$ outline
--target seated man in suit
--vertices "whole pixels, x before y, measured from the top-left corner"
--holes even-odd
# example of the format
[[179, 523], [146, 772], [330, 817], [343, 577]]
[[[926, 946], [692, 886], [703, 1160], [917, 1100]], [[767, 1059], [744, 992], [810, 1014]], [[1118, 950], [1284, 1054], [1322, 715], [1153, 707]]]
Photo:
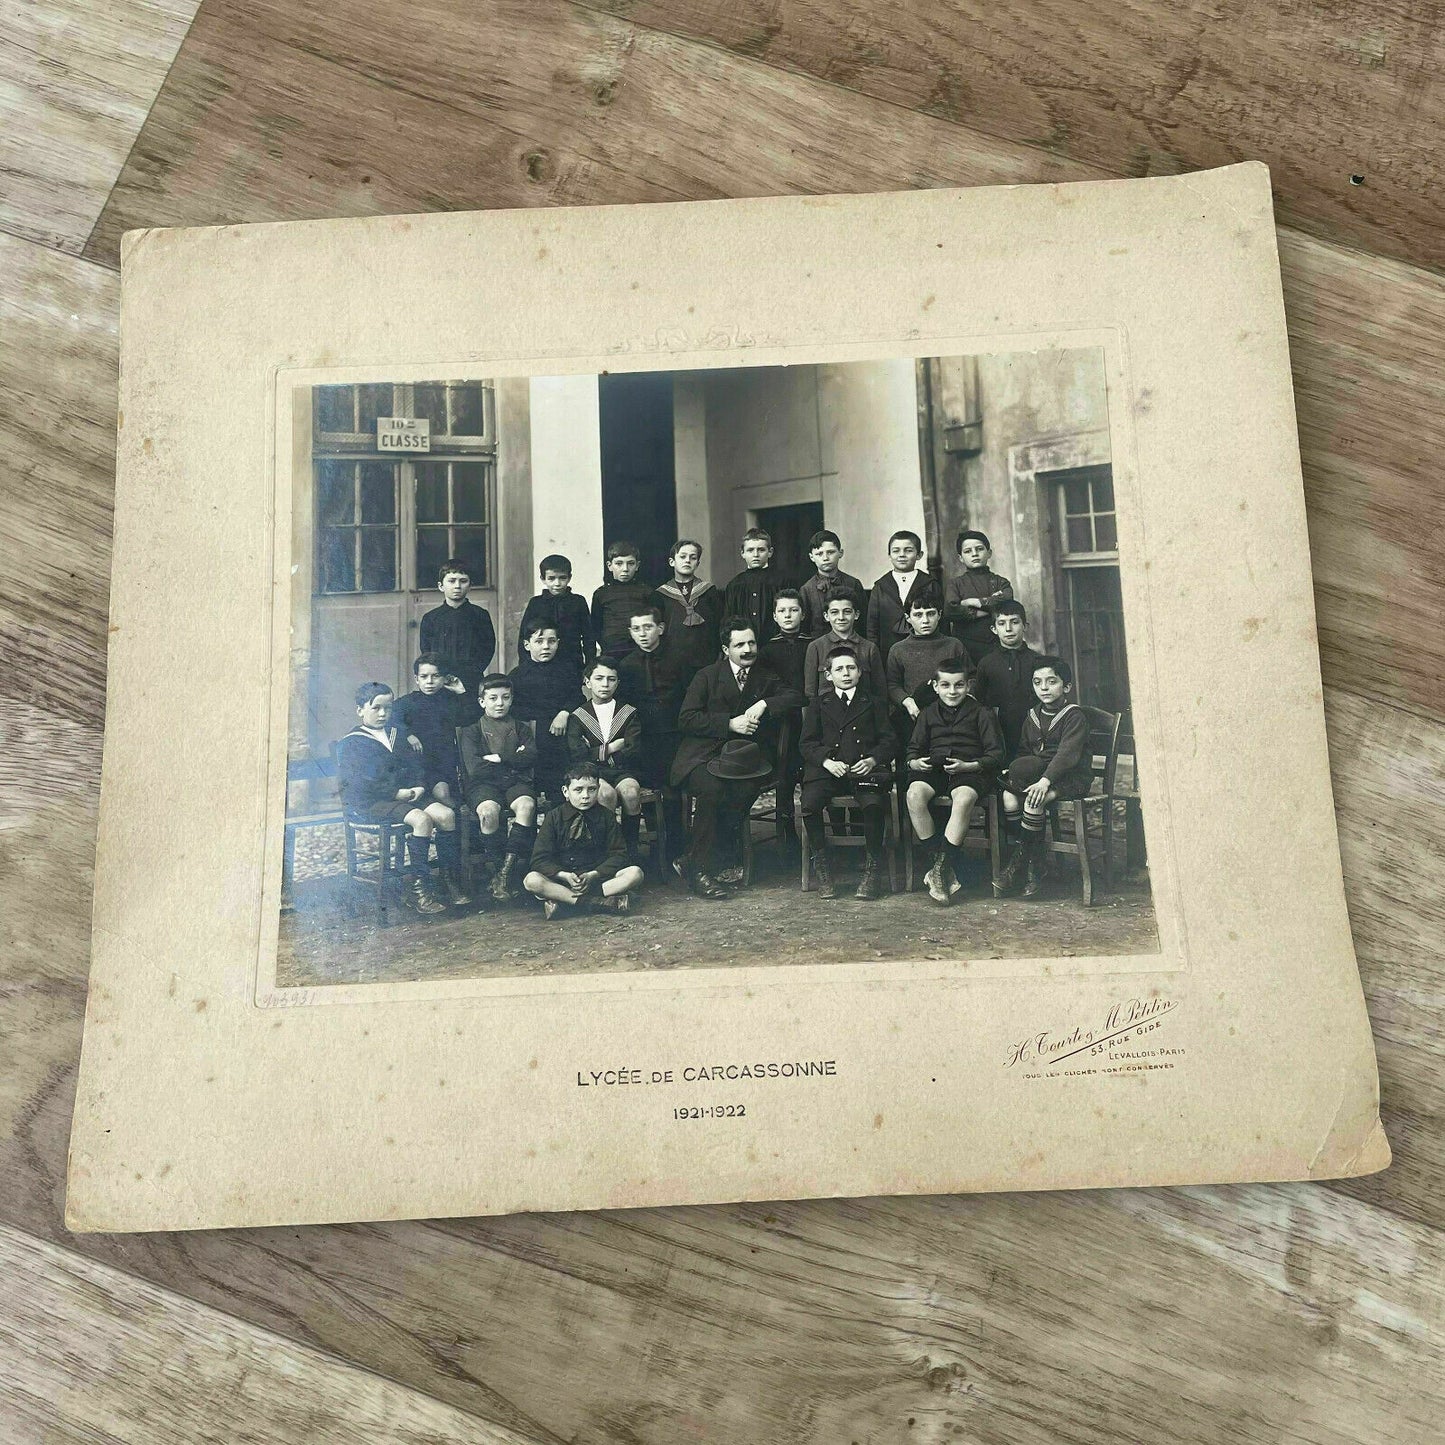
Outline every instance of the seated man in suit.
[[741, 855], [742, 832], [764, 780], [774, 772], [776, 721], [782, 713], [804, 706], [804, 693], [788, 685], [759, 657], [756, 631], [748, 620], [730, 616], [721, 625], [722, 658], [698, 670], [687, 689], [678, 716], [679, 744], [671, 772], [671, 784], [694, 794], [696, 809], [689, 848], [674, 866], [699, 897], [718, 899], [730, 896], [717, 876]]

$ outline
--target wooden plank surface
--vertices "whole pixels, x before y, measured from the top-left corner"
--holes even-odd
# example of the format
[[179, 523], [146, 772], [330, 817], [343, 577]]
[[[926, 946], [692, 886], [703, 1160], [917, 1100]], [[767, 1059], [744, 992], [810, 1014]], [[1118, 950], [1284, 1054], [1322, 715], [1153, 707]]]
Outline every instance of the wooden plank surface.
[[34, 1441], [119, 1445], [230, 1445], [291, 1439], [318, 1445], [523, 1445], [523, 1439], [438, 1402], [83, 1257], [0, 1225], [0, 1445]]
[[[1345, 882], [1380, 1056], [1384, 1112], [1397, 1163], [1386, 1175], [1329, 1186], [857, 1201], [136, 1238], [66, 1238], [58, 1220], [87, 962], [90, 870], [99, 756], [114, 403], [114, 277], [104, 269], [1, 239], [0, 366], [0, 1026], [0, 1222], [96, 1260], [46, 1255], [45, 1289], [95, 1309], [84, 1339], [114, 1338], [104, 1299], [163, 1286], [154, 1326], [184, 1330], [198, 1304], [348, 1361], [531, 1440], [776, 1442], [1432, 1440], [1445, 1397], [1441, 1361], [1445, 1074], [1438, 1012], [1445, 819], [1440, 456], [1442, 293], [1437, 276], [1290, 233], [1282, 236]], [[1201, 67], [1175, 97], [1157, 83], [1192, 32], [1178, 7], [1123, 7], [1125, 50], [1157, 11], [1157, 54], [1129, 53], [1133, 77], [1114, 76], [1107, 55], [1053, 55], [1091, 78], [1076, 97], [1046, 76], [1039, 92], [1074, 129], [1041, 151], [1021, 108], [1032, 83], [1002, 52], [1001, 23], [939, 0], [905, 6], [880, 43], [901, 91], [883, 90], [853, 3], [632, 7], [650, 25], [705, 35], [709, 47], [569, 6], [424, 0], [404, 13], [352, 0], [299, 20], [278, 2], [206, 4], [92, 238], [89, 255], [111, 262], [124, 226], [502, 204], [537, 204], [1084, 177], [1108, 172], [1138, 127], [1178, 118], [1182, 137], [1139, 165], [1191, 162], [1216, 123], [1241, 146], [1264, 109], [1303, 155], [1312, 119], [1290, 46], [1311, 59], [1334, 31], [1365, 57], [1384, 47], [1382, 91], [1331, 98], [1373, 144], [1389, 131], [1421, 188], [1439, 151], [1438, 104], [1406, 72], [1439, 45], [1439, 20], [1383, 5], [1294, 9], [1271, 31], [1254, 5], [1223, 12], [1256, 51], [1201, 30]], [[1330, 208], [1324, 145], [1314, 186], [1290, 179], [1280, 204], [1301, 228], [1429, 261], [1417, 220], [1439, 218], [1428, 202], [1394, 205], [1388, 217]], [[935, 36], [947, 103], [909, 100], [923, 36]], [[1035, 4], [1025, 18], [1040, 34], [1089, 22], [1082, 7]], [[57, 1388], [84, 1376], [79, 1355], [47, 1363]], [[1277, 77], [1289, 104], [1270, 112], [1252, 77]], [[752, 14], [767, 44], [742, 44], [725, 26]], [[197, 1393], [224, 1411], [229, 1375]], [[94, 1439], [115, 1420], [76, 1415]], [[108, 1267], [100, 1291], [78, 1271]], [[1110, 85], [1130, 102], [1108, 116]], [[57, 1420], [31, 1413], [33, 1437]], [[957, 98], [948, 71], [975, 86]]]
[[0, 0], [0, 229], [77, 253], [85, 242], [197, 8], [198, 0], [107, 0], [102, 6], [78, 0]]

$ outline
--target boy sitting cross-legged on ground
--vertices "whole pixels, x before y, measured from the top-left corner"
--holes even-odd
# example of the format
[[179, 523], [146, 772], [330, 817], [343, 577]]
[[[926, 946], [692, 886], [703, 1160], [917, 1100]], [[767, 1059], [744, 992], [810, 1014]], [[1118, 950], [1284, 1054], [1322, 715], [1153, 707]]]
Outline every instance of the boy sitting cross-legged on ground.
[[[466, 800], [478, 817], [483, 851], [493, 869], [491, 897], [502, 902], [516, 895], [536, 838], [535, 736], [531, 724], [512, 715], [513, 684], [505, 674], [490, 674], [480, 682], [481, 717], [460, 733], [460, 751], [466, 786]], [[511, 813], [505, 838], [501, 831], [503, 808]]]
[[805, 709], [800, 746], [804, 764], [803, 813], [811, 850], [810, 863], [817, 880], [819, 896], [828, 900], [837, 896], [828, 865], [823, 811], [836, 796], [852, 793], [858, 798], [863, 817], [866, 862], [854, 897], [864, 900], [876, 900], [883, 892], [878, 872], [883, 862], [885, 790], [891, 782], [889, 763], [896, 746], [886, 704], [861, 686], [858, 653], [854, 645], [840, 643], [830, 651], [827, 661], [828, 683]]
[[630, 904], [629, 893], [642, 882], [642, 869], [627, 863], [621, 832], [612, 811], [598, 805], [599, 781], [596, 766], [584, 763], [570, 768], [564, 777], [562, 801], [548, 811], [541, 824], [528, 873], [523, 880], [524, 889], [543, 900], [545, 917], [552, 919], [561, 911], [574, 910], [585, 900], [600, 908], [626, 913]]
[[994, 890], [1001, 896], [1016, 884], [1021, 868], [1027, 874], [1022, 896], [1032, 899], [1042, 890], [1046, 808], [1053, 802], [1085, 797], [1092, 787], [1092, 759], [1089, 746], [1089, 722], [1082, 708], [1068, 700], [1074, 679], [1069, 663], [1055, 656], [1045, 655], [1035, 660], [1032, 677], [1037, 703], [1024, 720], [1019, 754], [1005, 772], [1003, 799], [1008, 821], [1021, 821], [1021, 840], [1004, 868]]
[[[923, 709], [914, 726], [907, 752], [910, 781], [905, 798], [918, 847], [932, 857], [925, 878], [931, 900], [946, 906], [958, 888], [956, 874], [973, 807], [992, 788], [1005, 754], [994, 714], [969, 694], [967, 662], [962, 656], [943, 659], [935, 665], [933, 684], [936, 699]], [[942, 837], [935, 839], [931, 802], [940, 795], [950, 798], [951, 812]]]
[[620, 673], [615, 663], [601, 658], [586, 670], [584, 679], [590, 698], [572, 712], [568, 720], [566, 739], [572, 767], [588, 763], [596, 769], [599, 782], [597, 805], [610, 812], [622, 806], [622, 832], [630, 864], [638, 861], [641, 814], [641, 787], [636, 775], [642, 739], [641, 716], [632, 705], [616, 701]]
[[405, 735], [389, 724], [395, 698], [390, 686], [376, 682], [362, 683], [355, 695], [359, 724], [337, 744], [340, 797], [347, 817], [357, 823], [404, 823], [409, 830], [405, 846], [410, 867], [403, 879], [407, 904], [423, 914], [438, 914], [446, 910], [433, 888], [428, 865], [431, 842], [435, 839], [440, 870], [451, 893], [451, 901], [460, 906], [471, 901], [462, 882], [455, 813], [446, 803], [428, 799], [422, 755], [410, 746]]

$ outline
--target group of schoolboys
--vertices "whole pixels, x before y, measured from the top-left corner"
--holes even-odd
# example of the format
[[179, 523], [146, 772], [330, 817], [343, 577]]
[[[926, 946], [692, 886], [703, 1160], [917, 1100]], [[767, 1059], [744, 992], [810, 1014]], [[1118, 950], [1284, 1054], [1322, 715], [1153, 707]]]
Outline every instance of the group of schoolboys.
[[[406, 900], [424, 915], [472, 903], [457, 834], [460, 801], [476, 813], [492, 901], [506, 902], [525, 889], [551, 918], [583, 906], [624, 912], [643, 877], [639, 848], [644, 791], [656, 791], [671, 839], [684, 840], [681, 795], [694, 803], [685, 847], [669, 862], [700, 898], [726, 899], [743, 880], [742, 839], [756, 797], [771, 779], [784, 846], [797, 846], [794, 790], [801, 781], [803, 817], [820, 896], [836, 897], [824, 842], [826, 810], [845, 792], [859, 801], [866, 854], [855, 897], [879, 898], [887, 790], [900, 778], [915, 837], [930, 859], [925, 879], [931, 899], [946, 906], [960, 889], [957, 865], [973, 807], [998, 787], [1014, 845], [995, 890], [1039, 893], [1046, 807], [1087, 793], [1091, 781], [1087, 719], [1069, 699], [1073, 677], [1066, 661], [1032, 651], [1024, 639], [1026, 613], [1007, 580], [992, 571], [988, 537], [966, 529], [956, 543], [964, 570], [944, 587], [921, 565], [922, 544], [915, 532], [896, 531], [888, 541], [889, 568], [870, 588], [841, 569], [843, 544], [833, 531], [818, 531], [808, 543], [814, 574], [796, 588], [774, 563], [772, 538], [755, 527], [742, 538], [743, 570], [722, 590], [699, 576], [703, 547], [684, 537], [670, 549], [671, 576], [654, 588], [639, 580], [640, 549], [618, 540], [606, 549], [607, 579], [588, 604], [571, 591], [571, 563], [560, 554], [542, 558], [540, 592], [527, 603], [519, 630], [520, 661], [510, 674], [487, 671], [497, 650], [491, 617], [468, 597], [469, 569], [454, 559], [438, 575], [443, 603], [423, 617], [414, 691], [401, 698], [375, 681], [357, 690], [358, 725], [337, 746], [342, 802], [352, 821], [406, 824]], [[941, 835], [931, 811], [936, 798], [950, 805]]]

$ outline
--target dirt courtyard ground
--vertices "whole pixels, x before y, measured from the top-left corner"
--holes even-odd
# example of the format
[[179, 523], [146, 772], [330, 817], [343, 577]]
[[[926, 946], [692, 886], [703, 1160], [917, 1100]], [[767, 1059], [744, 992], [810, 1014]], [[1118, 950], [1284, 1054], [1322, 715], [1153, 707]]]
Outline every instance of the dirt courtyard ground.
[[801, 892], [796, 871], [782, 872], [769, 847], [759, 847], [756, 881], [728, 903], [697, 899], [680, 885], [647, 884], [628, 916], [591, 912], [548, 922], [531, 901], [481, 912], [457, 910], [431, 919], [394, 907], [390, 927], [377, 927], [372, 893], [340, 876], [296, 883], [295, 909], [282, 915], [277, 981], [280, 986], [563, 975], [580, 973], [912, 959], [1125, 955], [1156, 952], [1158, 940], [1147, 875], [1139, 872], [1087, 910], [1081, 902], [1077, 865], [1058, 858], [1046, 898], [994, 900], [984, 859], [971, 859], [964, 890], [949, 909], [932, 904], [925, 893], [895, 894], [871, 903], [851, 898], [855, 870], [847, 864], [836, 870], [848, 891], [832, 902]]

